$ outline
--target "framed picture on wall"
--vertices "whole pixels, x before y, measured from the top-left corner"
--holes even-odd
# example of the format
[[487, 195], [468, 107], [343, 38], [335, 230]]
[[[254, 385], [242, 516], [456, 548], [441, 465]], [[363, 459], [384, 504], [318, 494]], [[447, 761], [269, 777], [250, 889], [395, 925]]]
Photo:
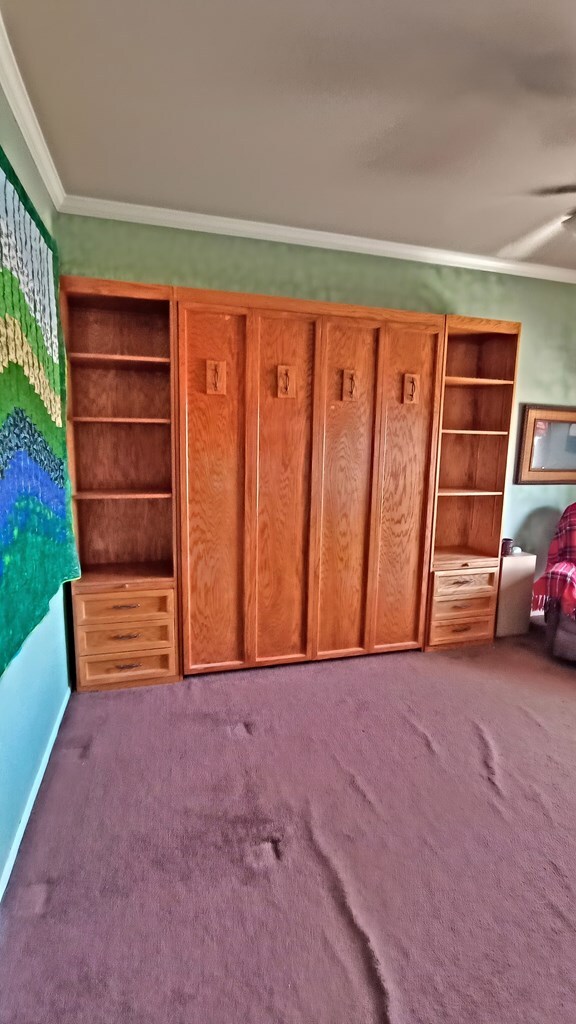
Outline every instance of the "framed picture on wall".
[[524, 411], [520, 449], [515, 483], [553, 484], [566, 483], [576, 483], [576, 408], [526, 405]]

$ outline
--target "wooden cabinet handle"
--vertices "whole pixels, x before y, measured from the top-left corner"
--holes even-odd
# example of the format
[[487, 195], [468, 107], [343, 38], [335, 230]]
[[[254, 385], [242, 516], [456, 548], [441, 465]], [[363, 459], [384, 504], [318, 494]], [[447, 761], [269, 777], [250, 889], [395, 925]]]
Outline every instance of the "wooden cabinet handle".
[[112, 637], [115, 640], [121, 641], [137, 639], [142, 635], [139, 633], [128, 633], [126, 634], [117, 634]]
[[453, 627], [452, 632], [455, 633], [464, 633], [469, 631], [471, 627], [468, 625], [464, 626], [459, 626]]
[[120, 671], [134, 670], [142, 667], [142, 662], [134, 662], [130, 663], [117, 664], [115, 667]]
[[350, 373], [349, 380], [349, 391], [350, 397], [353, 397], [355, 391], [356, 385], [355, 373]]
[[140, 603], [127, 603], [123, 604], [116, 604], [112, 606], [114, 610], [121, 610], [136, 609], [140, 607]]
[[286, 367], [283, 374], [283, 389], [285, 394], [288, 395], [290, 390], [290, 376], [289, 369], [290, 368]]
[[471, 581], [467, 578], [461, 578], [453, 581], [451, 585], [456, 587], [471, 586]]

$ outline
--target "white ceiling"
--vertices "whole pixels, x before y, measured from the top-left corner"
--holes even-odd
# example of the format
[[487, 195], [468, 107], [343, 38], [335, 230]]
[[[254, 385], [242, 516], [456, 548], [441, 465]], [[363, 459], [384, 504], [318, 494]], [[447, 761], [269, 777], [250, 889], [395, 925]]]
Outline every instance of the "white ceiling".
[[[242, 0], [99, 0], [98, 4], [66, 0], [0, 0], [0, 7], [16, 59], [51, 154], [68, 194], [321, 230], [490, 256], [576, 205], [575, 197], [536, 198], [530, 190], [576, 180], [576, 6], [573, 0], [482, 0]], [[529, 257], [539, 263], [576, 269], [576, 238], [561, 230]]]

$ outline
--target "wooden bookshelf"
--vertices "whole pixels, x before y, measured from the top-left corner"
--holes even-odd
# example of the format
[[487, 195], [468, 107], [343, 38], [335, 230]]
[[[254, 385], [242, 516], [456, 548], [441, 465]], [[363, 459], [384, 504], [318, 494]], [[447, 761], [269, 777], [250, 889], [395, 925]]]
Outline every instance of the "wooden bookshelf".
[[[437, 471], [435, 513], [433, 532], [431, 600], [429, 612], [428, 645], [433, 647], [491, 639], [494, 634], [503, 503], [519, 344], [520, 324], [449, 316], [446, 321], [446, 339], [441, 431]], [[469, 621], [478, 616], [471, 629], [460, 631], [458, 622], [464, 615]], [[459, 600], [449, 605], [452, 585]], [[483, 598], [478, 600], [479, 587]]]
[[[79, 690], [169, 681], [180, 677], [178, 603], [177, 510], [176, 320], [172, 289], [74, 278], [61, 279], [63, 325], [69, 353], [68, 431], [75, 521], [82, 575], [72, 586], [76, 647], [77, 683]], [[117, 613], [119, 629], [109, 628], [110, 636], [96, 652], [86, 642], [85, 630], [93, 630], [101, 620], [112, 628]], [[131, 671], [136, 647], [121, 651], [122, 636], [137, 634], [138, 661], [148, 668]], [[170, 637], [170, 648], [154, 649], [154, 637]], [[142, 622], [151, 618], [161, 624], [158, 630], [145, 629]]]

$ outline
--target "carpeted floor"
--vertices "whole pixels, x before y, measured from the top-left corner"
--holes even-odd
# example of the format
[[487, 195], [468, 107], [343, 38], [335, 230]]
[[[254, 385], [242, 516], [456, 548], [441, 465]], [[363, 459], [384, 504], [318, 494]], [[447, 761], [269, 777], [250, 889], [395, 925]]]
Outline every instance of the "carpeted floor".
[[576, 668], [553, 663], [529, 639], [456, 653], [393, 655], [199, 678], [180, 685], [72, 698], [0, 914], [0, 1019], [3, 1024], [391, 1024], [571, 1024], [576, 1020]]

